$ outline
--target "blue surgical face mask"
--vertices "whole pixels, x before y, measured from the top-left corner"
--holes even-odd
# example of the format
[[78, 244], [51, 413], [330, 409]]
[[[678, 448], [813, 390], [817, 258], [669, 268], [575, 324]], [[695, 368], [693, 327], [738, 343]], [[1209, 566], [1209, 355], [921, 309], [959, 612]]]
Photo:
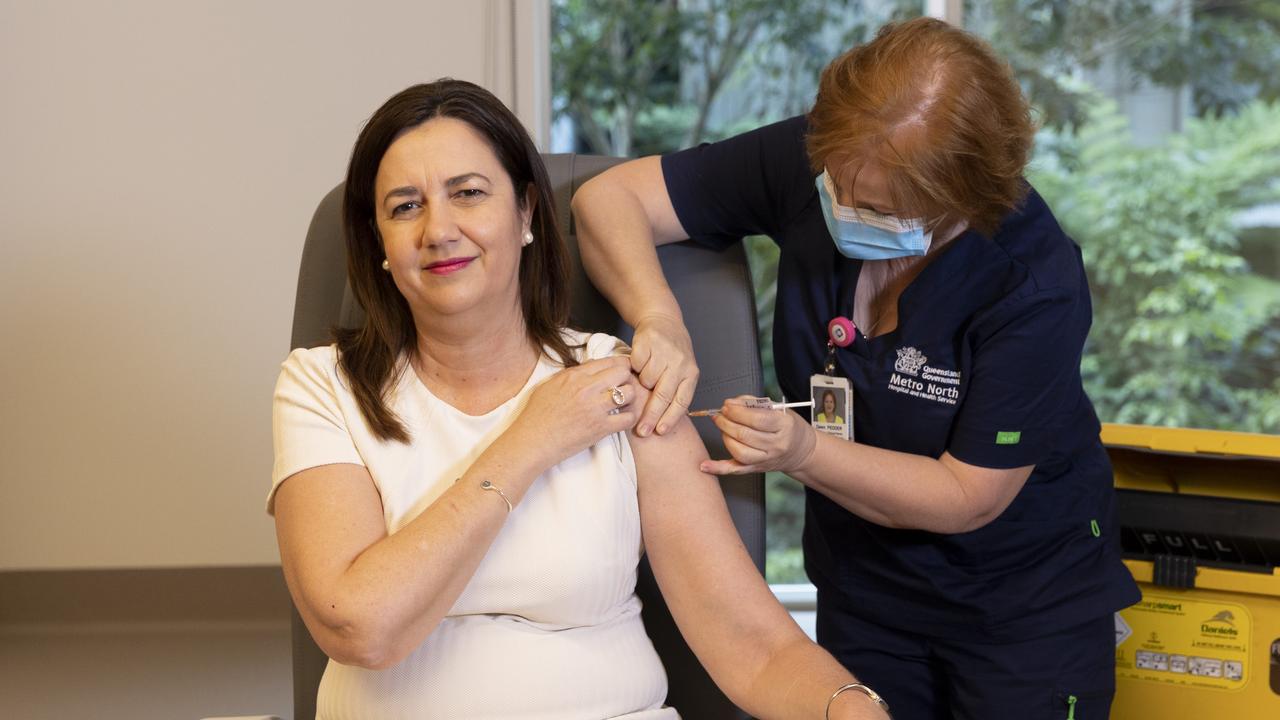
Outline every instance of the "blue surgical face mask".
[[816, 181], [822, 212], [830, 233], [839, 252], [850, 259], [877, 260], [926, 255], [931, 245], [931, 233], [925, 231], [921, 220], [903, 220], [864, 209], [855, 209], [840, 205], [834, 199], [836, 194], [830, 177], [825, 169]]

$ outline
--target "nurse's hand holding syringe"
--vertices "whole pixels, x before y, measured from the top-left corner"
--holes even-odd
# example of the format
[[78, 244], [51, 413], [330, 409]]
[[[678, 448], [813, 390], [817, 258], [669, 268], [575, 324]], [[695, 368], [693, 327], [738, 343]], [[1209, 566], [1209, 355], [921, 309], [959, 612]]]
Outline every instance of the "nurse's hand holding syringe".
[[790, 408], [813, 407], [814, 403], [810, 401], [789, 403], [743, 395], [727, 400], [721, 408], [702, 410], [688, 413], [692, 416], [709, 416], [722, 434], [725, 446], [731, 457], [723, 460], [705, 460], [700, 465], [701, 471], [717, 475], [730, 475], [778, 470], [784, 472], [795, 470], [806, 462], [813, 452], [816, 442], [815, 432], [809, 423]]

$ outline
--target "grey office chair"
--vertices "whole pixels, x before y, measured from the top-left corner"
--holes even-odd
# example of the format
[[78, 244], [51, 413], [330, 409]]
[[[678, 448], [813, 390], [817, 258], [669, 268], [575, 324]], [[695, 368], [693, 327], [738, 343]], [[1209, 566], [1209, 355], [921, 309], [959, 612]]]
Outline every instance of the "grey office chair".
[[[694, 407], [716, 406], [725, 398], [745, 393], [761, 395], [762, 379], [751, 278], [741, 245], [720, 253], [686, 243], [664, 246], [658, 252], [667, 278], [683, 310], [701, 372]], [[347, 283], [341, 216], [342, 188], [341, 184], [320, 201], [307, 234], [297, 288], [291, 347], [311, 347], [329, 343], [332, 326], [356, 327], [364, 316]], [[711, 720], [747, 718], [718, 690], [677, 631], [646, 562], [642, 564], [636, 591], [644, 603], [643, 620], [669, 676], [668, 703], [689, 720]], [[612, 333], [630, 341], [631, 331], [590, 283], [581, 269], [569, 205], [573, 193], [583, 182], [621, 160], [568, 154], [544, 156], [555, 193], [556, 215], [569, 243], [574, 262], [572, 320], [579, 328]], [[723, 479], [722, 486], [734, 521], [757, 567], [763, 569], [764, 539], [763, 476], [753, 475]], [[327, 661], [294, 608], [292, 620], [295, 719], [314, 718], [316, 692]], [[699, 420], [698, 429], [713, 457], [727, 457], [715, 426]]]

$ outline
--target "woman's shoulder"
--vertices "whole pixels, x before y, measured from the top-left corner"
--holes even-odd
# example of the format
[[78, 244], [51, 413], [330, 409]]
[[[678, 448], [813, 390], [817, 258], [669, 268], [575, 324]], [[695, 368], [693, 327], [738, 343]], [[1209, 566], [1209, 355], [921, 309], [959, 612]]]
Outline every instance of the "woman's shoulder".
[[339, 356], [336, 344], [309, 348], [299, 348], [292, 350], [281, 364], [281, 369], [277, 384], [277, 389], [287, 386], [327, 387], [333, 392], [345, 385], [339, 382]]
[[338, 363], [338, 352], [335, 344], [310, 348], [297, 348], [291, 351], [282, 364], [282, 368], [286, 370], [302, 371], [308, 374], [314, 374], [319, 373], [330, 374], [336, 371]]
[[574, 354], [575, 359], [580, 362], [618, 355], [630, 355], [630, 347], [620, 339], [607, 333], [593, 333], [564, 327], [560, 332], [566, 343]]

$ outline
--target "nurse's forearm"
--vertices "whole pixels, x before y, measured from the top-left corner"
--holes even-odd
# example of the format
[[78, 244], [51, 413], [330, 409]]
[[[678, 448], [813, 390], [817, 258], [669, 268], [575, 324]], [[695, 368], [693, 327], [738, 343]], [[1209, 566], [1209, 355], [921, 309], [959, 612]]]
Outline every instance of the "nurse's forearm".
[[873, 523], [893, 528], [918, 529], [947, 534], [971, 531], [986, 524], [1007, 506], [1007, 500], [976, 491], [941, 460], [913, 454], [886, 450], [817, 433], [817, 443], [813, 453], [802, 467], [789, 472], [792, 477], [828, 497], [846, 509]]
[[[656, 252], [656, 246], [677, 239], [680, 227], [670, 228], [675, 211], [668, 210], [670, 217], [650, 217], [671, 206], [666, 197], [658, 158], [645, 158], [613, 168], [588, 182], [574, 195], [572, 204], [583, 265], [593, 283], [618, 311], [623, 319], [634, 326], [645, 316], [662, 315], [683, 321], [681, 311], [664, 277]], [[641, 193], [660, 193], [667, 208], [647, 208]]]

